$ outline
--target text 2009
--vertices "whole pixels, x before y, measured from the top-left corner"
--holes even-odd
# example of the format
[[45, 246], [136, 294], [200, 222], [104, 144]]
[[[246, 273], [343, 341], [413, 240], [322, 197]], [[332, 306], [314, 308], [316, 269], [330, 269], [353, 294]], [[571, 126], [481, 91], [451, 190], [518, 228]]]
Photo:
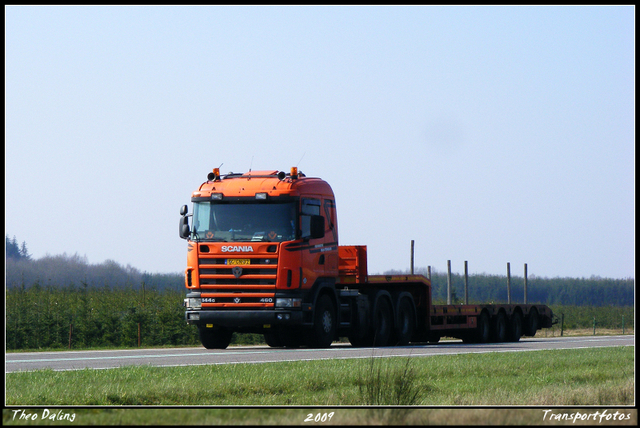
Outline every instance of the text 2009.
[[313, 415], [315, 414], [308, 414], [304, 422], [326, 422], [330, 421], [334, 414], [334, 412], [329, 412], [331, 413], [320, 413]]

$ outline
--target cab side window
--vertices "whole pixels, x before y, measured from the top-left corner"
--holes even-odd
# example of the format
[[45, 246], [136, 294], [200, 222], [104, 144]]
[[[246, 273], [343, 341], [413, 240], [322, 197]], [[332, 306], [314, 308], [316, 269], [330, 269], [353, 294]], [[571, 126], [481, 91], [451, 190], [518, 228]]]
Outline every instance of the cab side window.
[[301, 215], [300, 219], [301, 235], [302, 238], [309, 237], [311, 234], [311, 229], [310, 224], [312, 215], [320, 215], [321, 213], [320, 209], [321, 205], [321, 201], [318, 199], [303, 198], [301, 201]]

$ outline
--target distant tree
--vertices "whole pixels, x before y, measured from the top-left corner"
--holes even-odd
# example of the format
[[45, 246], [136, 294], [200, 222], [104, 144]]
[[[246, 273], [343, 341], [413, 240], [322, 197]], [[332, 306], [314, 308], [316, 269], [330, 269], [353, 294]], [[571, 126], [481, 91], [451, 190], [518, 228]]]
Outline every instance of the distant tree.
[[20, 255], [20, 258], [27, 260], [31, 260], [31, 254], [29, 254], [25, 241], [23, 241], [21, 247], [19, 251]]
[[14, 235], [13, 239], [10, 239], [8, 235], [6, 235], [6, 258], [20, 259], [21, 258], [21, 254], [19, 246], [18, 246], [16, 237]]

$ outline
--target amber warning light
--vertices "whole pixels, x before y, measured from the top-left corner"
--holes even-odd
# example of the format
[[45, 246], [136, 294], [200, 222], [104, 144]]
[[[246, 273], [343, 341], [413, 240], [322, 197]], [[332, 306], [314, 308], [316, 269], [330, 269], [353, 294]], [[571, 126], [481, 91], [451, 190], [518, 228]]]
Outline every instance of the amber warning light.
[[214, 168], [212, 172], [208, 174], [208, 176], [207, 177], [209, 181], [213, 181], [217, 180], [220, 176], [219, 168]]
[[298, 171], [297, 167], [292, 167], [290, 177], [293, 179], [297, 179], [298, 177]]

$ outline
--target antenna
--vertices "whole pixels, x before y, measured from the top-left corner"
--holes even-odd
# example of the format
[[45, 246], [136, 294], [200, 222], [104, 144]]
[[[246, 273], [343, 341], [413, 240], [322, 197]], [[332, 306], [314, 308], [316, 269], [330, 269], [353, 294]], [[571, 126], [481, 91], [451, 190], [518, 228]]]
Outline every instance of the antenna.
[[306, 152], [304, 152], [298, 163], [297, 165], [296, 163], [296, 167], [298, 166], [306, 154]]
[[250, 173], [252, 170], [252, 165], [254, 157], [253, 155], [251, 161], [249, 171]]

